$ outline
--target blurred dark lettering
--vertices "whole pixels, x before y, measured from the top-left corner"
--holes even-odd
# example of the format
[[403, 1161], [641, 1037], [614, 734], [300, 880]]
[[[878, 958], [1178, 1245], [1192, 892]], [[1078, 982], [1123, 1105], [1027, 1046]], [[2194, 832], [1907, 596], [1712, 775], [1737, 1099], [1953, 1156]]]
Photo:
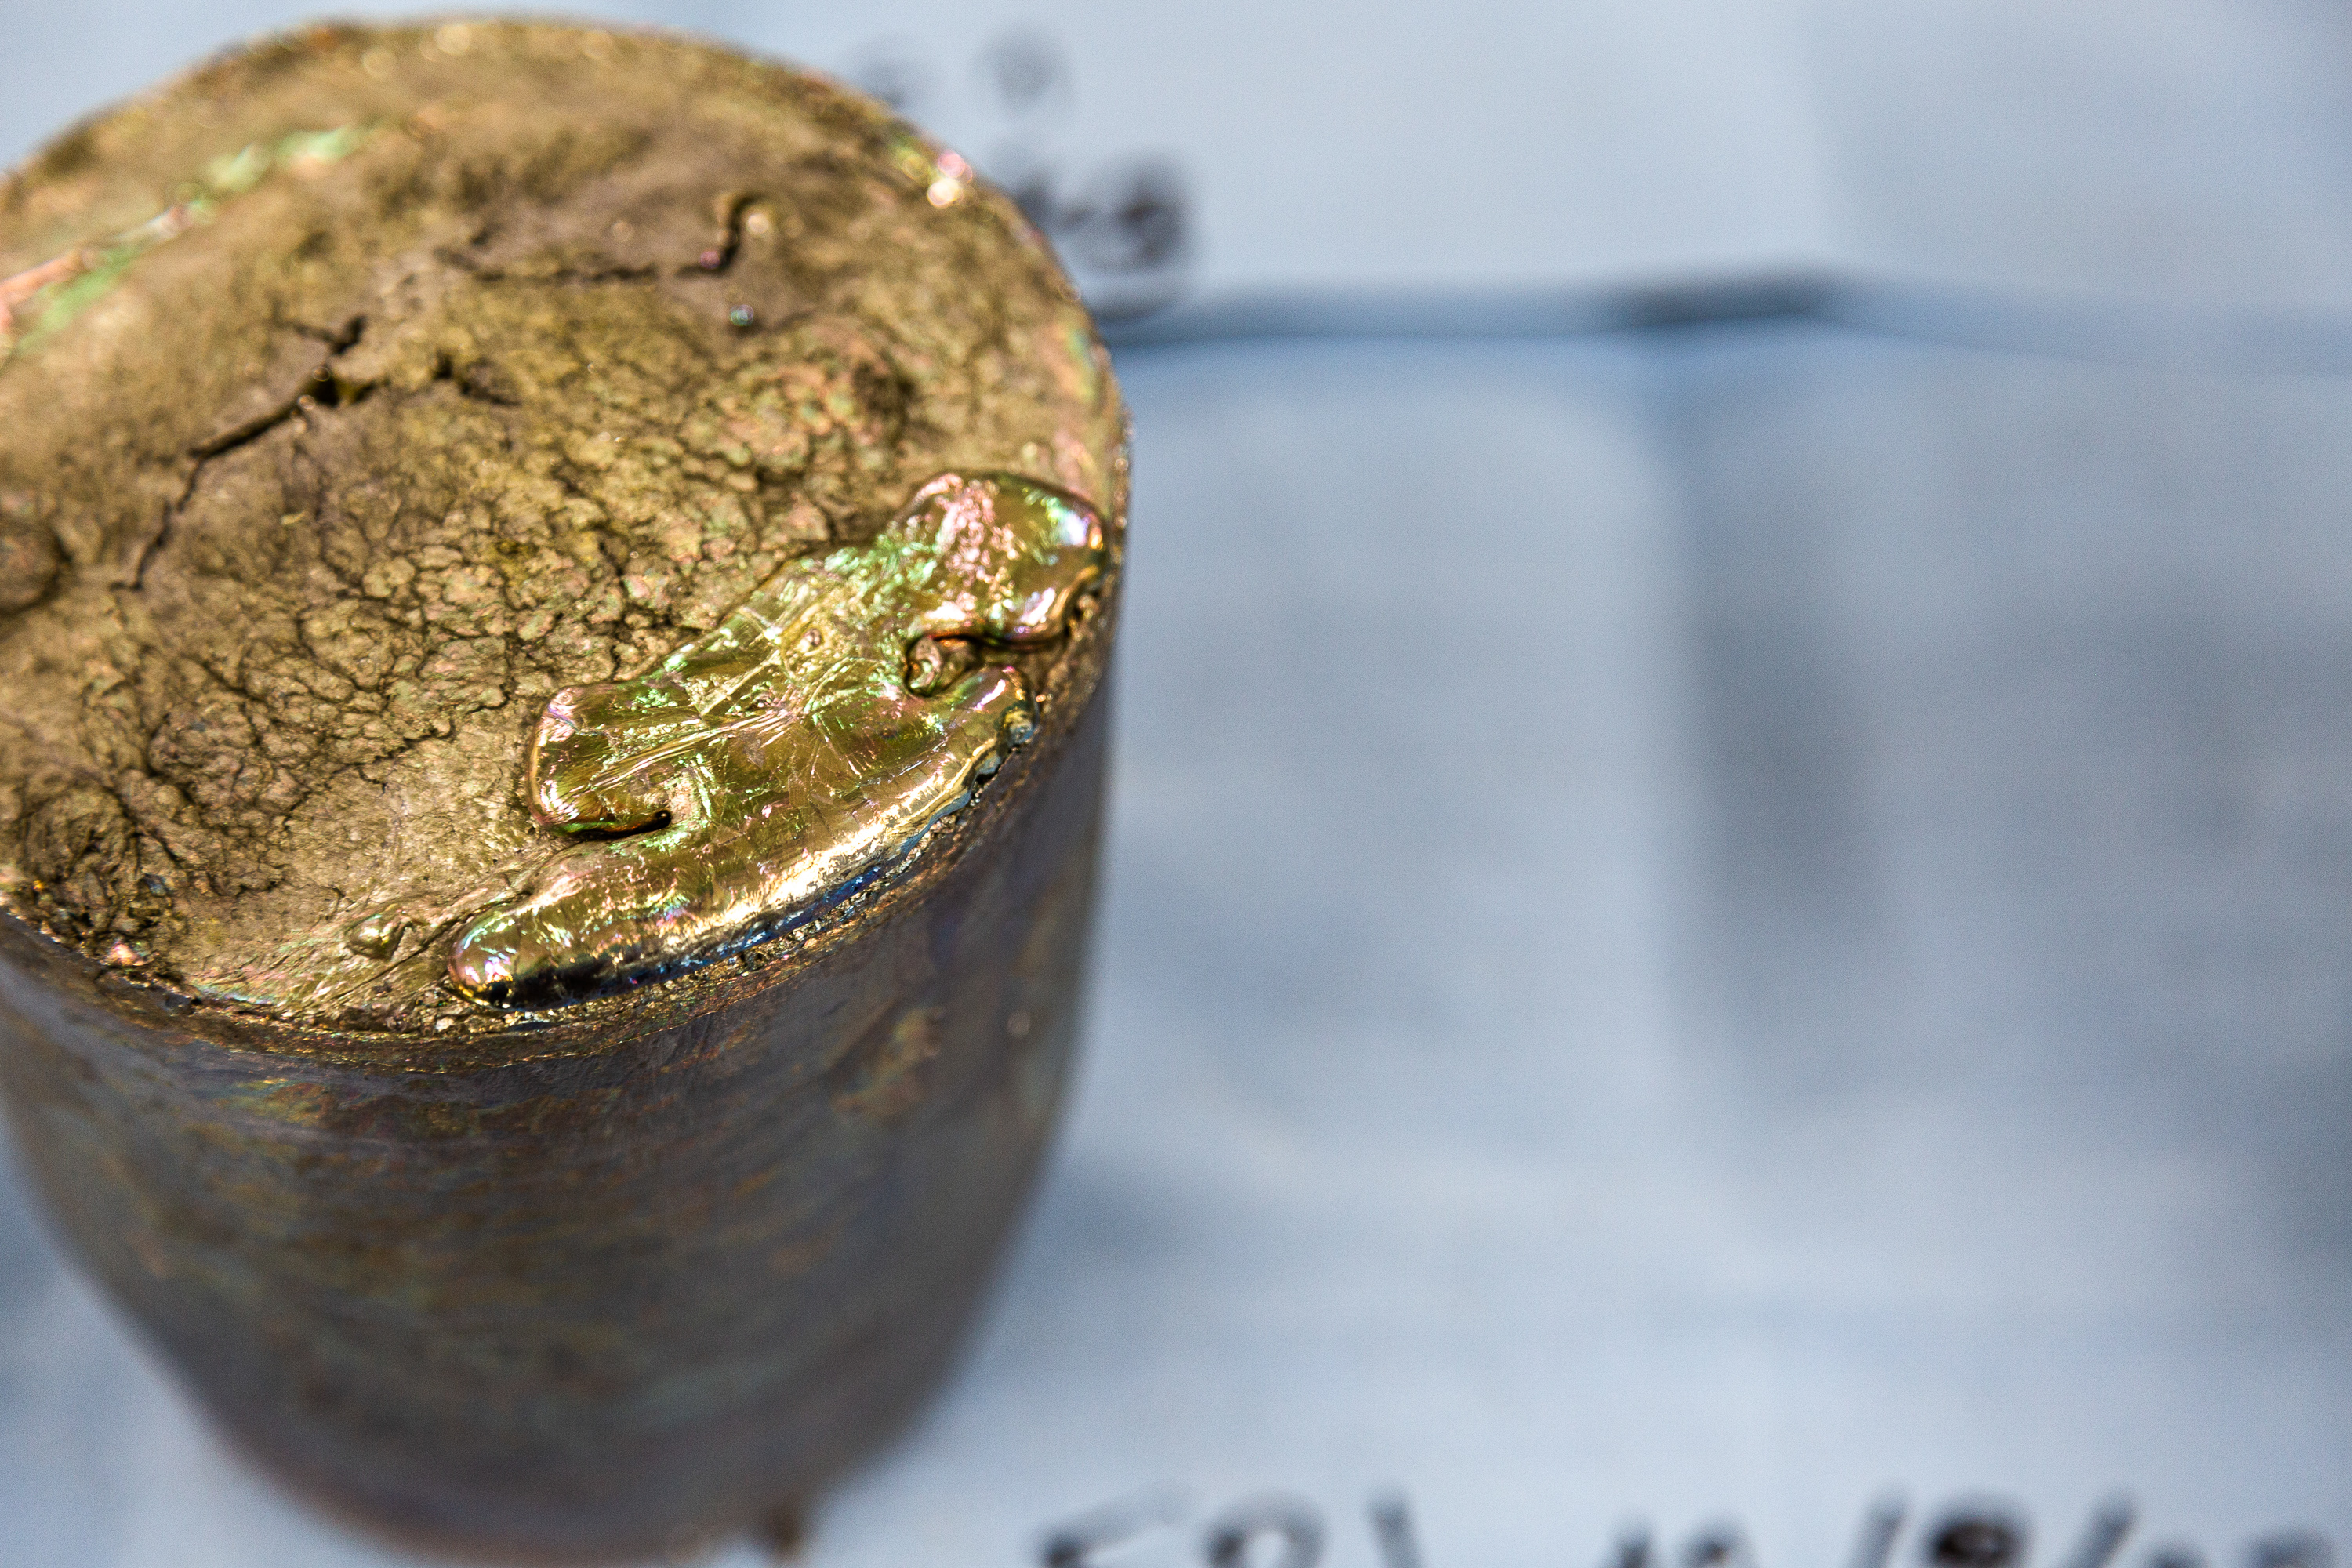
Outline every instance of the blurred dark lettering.
[[1423, 1568], [1423, 1563], [1407, 1500], [1402, 1490], [1389, 1488], [1372, 1495], [1368, 1510], [1383, 1568]]
[[2030, 1541], [2030, 1530], [2022, 1515], [2011, 1509], [1994, 1503], [1973, 1503], [1950, 1509], [1928, 1533], [1923, 1544], [1923, 1553], [1930, 1568], [2021, 1568]]
[[[1273, 1497], [1246, 1501], [1224, 1512], [1210, 1528], [1204, 1537], [1204, 1556], [1211, 1568], [1315, 1568], [1321, 1555], [1324, 1531], [1320, 1516], [1311, 1505], [1295, 1498]], [[1268, 1560], [1256, 1555], [1254, 1549], [1260, 1541], [1278, 1544], [1280, 1555]]]

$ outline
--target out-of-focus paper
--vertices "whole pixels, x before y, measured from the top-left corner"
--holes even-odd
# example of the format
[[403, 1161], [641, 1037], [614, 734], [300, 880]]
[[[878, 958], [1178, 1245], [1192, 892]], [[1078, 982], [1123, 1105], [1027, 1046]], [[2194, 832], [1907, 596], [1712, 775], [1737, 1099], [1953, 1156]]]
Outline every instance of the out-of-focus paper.
[[[807, 1560], [825, 1566], [1038, 1563], [1056, 1538], [1105, 1568], [1206, 1563], [1245, 1526], [1250, 1568], [2327, 1568], [2352, 1546], [2352, 379], [2132, 367], [2127, 333], [2100, 340], [2105, 362], [1936, 348], [1792, 323], [1575, 342], [1172, 346], [1121, 353], [1139, 436], [1114, 834], [1090, 1056], [1066, 1141], [971, 1360], [919, 1429], [821, 1513]], [[1869, 6], [1845, 0], [1319, 12], [1266, 5], [769, 8], [706, 1], [603, 11], [691, 26], [864, 80], [1030, 195], [1099, 302], [1121, 310], [1298, 309], [1376, 327], [1389, 305], [1823, 268], [1982, 297], [2345, 320], [2352, 306], [2352, 53], [2341, 8], [2282, 0]], [[244, 1474], [48, 1248], [21, 1195], [0, 1202], [0, 1562], [114, 1568], [390, 1563]], [[171, 14], [145, 0], [13, 16], [0, 66], [0, 148], [8, 152], [236, 32], [289, 19], [275, 0]]]
[[[1902, 345], [1799, 325], [1572, 346], [1350, 345], [1158, 349], [1124, 356], [1139, 434], [1108, 895], [1084, 1085], [1038, 1206], [966, 1365], [915, 1434], [819, 1514], [807, 1561], [828, 1567], [1040, 1563], [1056, 1525], [1105, 1538], [1090, 1563], [1208, 1568], [1220, 1521], [1264, 1524], [1248, 1563], [1388, 1568], [1367, 1502], [1400, 1488], [1425, 1563], [1605, 1568], [1643, 1538], [1655, 1568], [1847, 1564], [1889, 1494], [1906, 1502], [1885, 1568], [1958, 1568], [1929, 1550], [1956, 1506], [2024, 1532], [1995, 1563], [2073, 1568], [2112, 1499], [2132, 1505], [2113, 1568], [2320, 1568], [2352, 1542], [2352, 1194], [2344, 1178], [2352, 1045], [2352, 382], [2137, 370]], [[19, 1199], [0, 1209], [0, 1561], [112, 1567], [389, 1563], [245, 1477], [39, 1241]], [[1316, 1556], [1285, 1558], [1276, 1525], [1318, 1527]]]

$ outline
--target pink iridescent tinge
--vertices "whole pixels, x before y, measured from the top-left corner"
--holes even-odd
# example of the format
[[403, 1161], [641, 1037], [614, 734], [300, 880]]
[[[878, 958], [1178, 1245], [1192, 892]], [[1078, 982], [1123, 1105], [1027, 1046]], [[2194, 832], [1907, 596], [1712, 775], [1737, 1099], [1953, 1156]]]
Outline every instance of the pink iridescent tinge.
[[0, 281], [0, 358], [17, 335], [17, 313], [47, 289], [107, 267], [125, 263], [156, 246], [176, 237], [195, 225], [202, 214], [202, 205], [174, 204], [140, 226], [93, 246], [79, 247]]
[[0, 339], [15, 335], [15, 312], [49, 285], [77, 276], [89, 269], [85, 251], [78, 249], [0, 281]]

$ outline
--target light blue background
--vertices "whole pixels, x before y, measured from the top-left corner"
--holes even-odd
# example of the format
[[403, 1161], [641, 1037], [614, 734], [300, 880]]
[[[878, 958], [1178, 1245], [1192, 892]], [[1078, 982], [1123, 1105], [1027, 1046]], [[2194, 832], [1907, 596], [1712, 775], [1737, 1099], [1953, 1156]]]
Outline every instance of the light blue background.
[[[1099, 152], [1172, 151], [1199, 196], [1198, 322], [1220, 301], [1350, 324], [1355, 335], [1129, 344], [1118, 359], [1138, 417], [1136, 519], [1119, 688], [1118, 792], [1090, 1054], [1063, 1148], [967, 1366], [919, 1431], [824, 1510], [808, 1560], [824, 1566], [1028, 1563], [1051, 1521], [1139, 1493], [1176, 1521], [1111, 1561], [1171, 1568], [1234, 1499], [1282, 1488], [1326, 1512], [1335, 1568], [1372, 1564], [1365, 1494], [1404, 1487], [1432, 1568], [1599, 1568], [1620, 1528], [1646, 1520], [1667, 1555], [1708, 1521], [1736, 1519], [1766, 1568], [1843, 1563], [1865, 1504], [1892, 1486], [1913, 1504], [1899, 1561], [1916, 1565], [1920, 1517], [1948, 1498], [1990, 1492], [2031, 1513], [2036, 1563], [2058, 1564], [2100, 1498], [2137, 1498], [2126, 1568], [2172, 1541], [2236, 1568], [2258, 1534], [2309, 1526], [2352, 1543], [2352, 381], [2245, 364], [2230, 321], [2325, 363], [2352, 307], [2352, 55], [2336, 6], [2152, 5], [1494, 6], [1459, 11], [681, 8], [674, 20], [846, 70], [883, 51], [927, 74], [930, 120], [977, 150], [1000, 132], [971, 61], [1013, 19], [1045, 26], [1070, 53], [1076, 92], [1055, 121], [1021, 132], [1077, 164]], [[390, 1563], [243, 1472], [9, 1199], [0, 1206], [0, 1562], [97, 1565]], [[0, 87], [5, 149], [278, 12], [102, 2], [12, 16]], [[1871, 331], [1808, 318], [1574, 336], [1388, 337], [1448, 300], [1523, 325], [1531, 289], [1605, 300], [1651, 285], [1818, 267], [1894, 289]]]

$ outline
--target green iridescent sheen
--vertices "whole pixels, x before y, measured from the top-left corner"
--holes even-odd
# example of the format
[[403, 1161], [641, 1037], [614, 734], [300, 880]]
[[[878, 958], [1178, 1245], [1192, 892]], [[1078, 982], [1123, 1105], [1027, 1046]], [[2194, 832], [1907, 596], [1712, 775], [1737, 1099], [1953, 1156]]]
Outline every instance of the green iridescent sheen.
[[[215, 216], [223, 204], [254, 188], [275, 169], [322, 166], [340, 161], [364, 145], [376, 128], [369, 125], [348, 125], [329, 130], [291, 133], [270, 145], [251, 144], [206, 166], [202, 177], [182, 186], [173, 204], [142, 225], [96, 244], [65, 253], [34, 268], [0, 279], [0, 365], [17, 350], [33, 348], [68, 326], [114, 289], [132, 263], [149, 251]], [[23, 319], [28, 306], [38, 305], [27, 322]]]
[[1033, 697], [1003, 652], [1061, 637], [1075, 600], [1098, 581], [1105, 563], [1104, 530], [1089, 506], [1069, 494], [1017, 475], [946, 475], [931, 479], [877, 540], [785, 567], [713, 629], [633, 680], [568, 689], [549, 702], [530, 748], [527, 795], [543, 826], [591, 840], [548, 861], [514, 897], [470, 920], [451, 950], [450, 981], [477, 1000], [530, 1006], [567, 1000], [677, 972], [797, 923], [887, 868], [968, 796], [1034, 726]]

